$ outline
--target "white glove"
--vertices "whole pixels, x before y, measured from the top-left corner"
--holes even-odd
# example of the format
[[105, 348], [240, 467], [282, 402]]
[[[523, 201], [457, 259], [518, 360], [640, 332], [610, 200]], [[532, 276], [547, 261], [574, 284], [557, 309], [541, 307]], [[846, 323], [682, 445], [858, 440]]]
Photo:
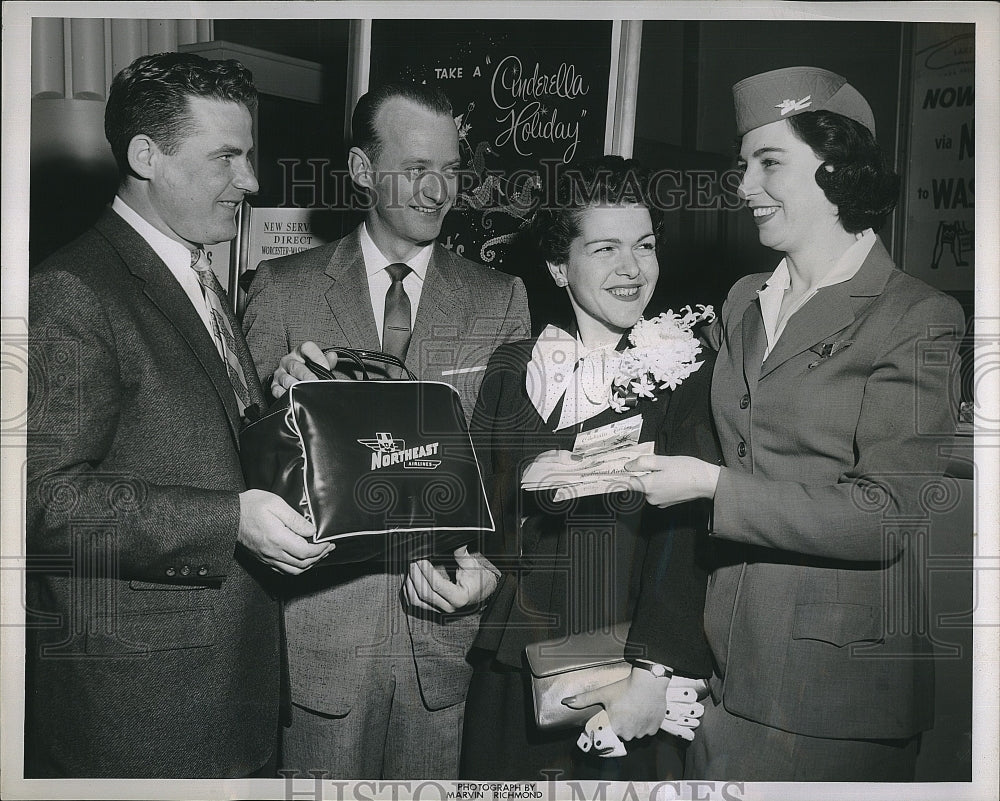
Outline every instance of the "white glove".
[[625, 746], [612, 729], [607, 712], [602, 709], [587, 721], [577, 743], [579, 748], [586, 753], [592, 750], [600, 757], [620, 757], [626, 754]]
[[[698, 700], [700, 694], [707, 694], [707, 684], [704, 680], [673, 676], [666, 690], [667, 709], [664, 719], [660, 726], [661, 730], [689, 741], [694, 740], [694, 729], [700, 725], [700, 718], [704, 712], [704, 707]], [[624, 745], [611, 726], [607, 713], [603, 708], [587, 721], [583, 731], [578, 738], [577, 745], [585, 754], [593, 750], [601, 758], [625, 756], [626, 752]]]
[[[698, 692], [694, 683], [700, 680], [693, 680], [682, 677], [672, 677], [666, 692], [667, 706], [664, 720], [660, 726], [661, 730], [689, 741], [693, 741], [695, 735], [694, 730], [701, 724], [699, 719], [704, 713], [704, 707], [698, 700]], [[682, 682], [674, 686], [679, 678]]]

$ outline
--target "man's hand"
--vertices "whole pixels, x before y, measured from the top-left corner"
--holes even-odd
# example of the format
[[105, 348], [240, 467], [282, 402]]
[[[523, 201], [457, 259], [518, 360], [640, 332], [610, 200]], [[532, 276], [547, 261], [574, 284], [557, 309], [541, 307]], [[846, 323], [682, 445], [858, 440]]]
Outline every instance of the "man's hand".
[[721, 468], [697, 458], [685, 456], [660, 456], [646, 455], [633, 460], [623, 466], [628, 471], [647, 473], [641, 476], [631, 476], [629, 480], [633, 489], [646, 495], [647, 502], [661, 508], [700, 498], [714, 498]]
[[470, 554], [466, 546], [461, 546], [454, 553], [458, 568], [455, 581], [451, 581], [443, 567], [433, 565], [427, 559], [411, 562], [404, 584], [404, 597], [411, 606], [430, 611], [448, 613], [469, 611], [488, 599], [496, 588], [499, 580], [499, 571], [481, 553]]
[[240, 494], [240, 516], [238, 541], [259, 560], [277, 572], [293, 575], [301, 574], [334, 549], [333, 543], [314, 544], [310, 541], [315, 532], [315, 526], [291, 507], [280, 496], [261, 490], [248, 490]]
[[289, 353], [282, 357], [272, 379], [271, 389], [272, 395], [276, 398], [282, 397], [292, 385], [303, 380], [314, 380], [318, 378], [305, 366], [305, 358], [308, 358], [320, 365], [326, 365], [332, 370], [338, 361], [335, 353], [324, 354], [321, 348], [314, 342], [308, 341], [302, 343]]

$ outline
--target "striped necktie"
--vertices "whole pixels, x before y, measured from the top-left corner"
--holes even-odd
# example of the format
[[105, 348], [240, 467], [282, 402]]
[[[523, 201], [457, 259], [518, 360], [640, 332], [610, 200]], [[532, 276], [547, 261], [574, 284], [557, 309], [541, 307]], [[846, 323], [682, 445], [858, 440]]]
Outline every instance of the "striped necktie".
[[239, 359], [233, 321], [227, 306], [225, 293], [210, 265], [210, 261], [203, 248], [192, 252], [191, 266], [197, 274], [211, 318], [214, 338], [218, 349], [227, 368], [228, 376], [238, 402], [241, 417], [251, 402], [244, 369]]

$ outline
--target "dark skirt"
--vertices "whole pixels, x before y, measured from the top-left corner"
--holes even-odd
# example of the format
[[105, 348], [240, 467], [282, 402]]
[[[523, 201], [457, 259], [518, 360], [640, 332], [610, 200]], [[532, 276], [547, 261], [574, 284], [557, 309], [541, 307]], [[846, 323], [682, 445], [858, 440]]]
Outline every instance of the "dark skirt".
[[518, 669], [495, 661], [490, 653], [474, 648], [475, 669], [466, 701], [460, 773], [462, 779], [492, 781], [531, 781], [535, 782], [579, 780], [626, 781], [668, 781], [681, 779], [686, 743], [664, 733], [625, 743], [628, 754], [620, 758], [602, 758], [581, 752], [575, 744], [582, 728], [569, 728], [541, 731], [535, 725], [528, 670]]

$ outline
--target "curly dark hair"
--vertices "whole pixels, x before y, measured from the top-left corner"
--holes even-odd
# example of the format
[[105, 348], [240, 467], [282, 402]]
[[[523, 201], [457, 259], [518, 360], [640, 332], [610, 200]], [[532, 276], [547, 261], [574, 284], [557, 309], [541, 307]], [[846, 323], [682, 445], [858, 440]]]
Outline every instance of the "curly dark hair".
[[358, 101], [352, 115], [352, 145], [364, 151], [372, 163], [376, 162], [381, 150], [382, 142], [375, 123], [379, 111], [385, 103], [394, 98], [403, 98], [439, 115], [453, 116], [453, 109], [450, 99], [437, 85], [406, 82], [395, 82], [383, 84], [372, 89], [361, 97]]
[[140, 57], [116, 75], [110, 87], [105, 114], [105, 132], [123, 179], [129, 172], [127, 149], [131, 140], [138, 134], [148, 135], [166, 154], [173, 154], [190, 129], [188, 97], [201, 97], [243, 104], [252, 114], [257, 108], [257, 92], [251, 72], [236, 60], [213, 61], [194, 54], [170, 52]]
[[815, 179], [829, 201], [837, 206], [840, 222], [848, 233], [858, 233], [868, 228], [879, 230], [898, 202], [900, 185], [900, 178], [892, 169], [871, 131], [856, 121], [836, 113], [820, 110], [791, 116], [788, 121], [797, 137], [810, 146], [822, 163], [815, 173]]
[[589, 208], [599, 206], [639, 205], [649, 209], [654, 235], [658, 236], [663, 213], [653, 201], [649, 174], [637, 161], [614, 155], [604, 155], [583, 160], [577, 164], [567, 165], [556, 171], [554, 182], [542, 187], [540, 204], [531, 223], [531, 236], [545, 260], [554, 264], [563, 264], [568, 260], [571, 243], [580, 234], [582, 214]]

